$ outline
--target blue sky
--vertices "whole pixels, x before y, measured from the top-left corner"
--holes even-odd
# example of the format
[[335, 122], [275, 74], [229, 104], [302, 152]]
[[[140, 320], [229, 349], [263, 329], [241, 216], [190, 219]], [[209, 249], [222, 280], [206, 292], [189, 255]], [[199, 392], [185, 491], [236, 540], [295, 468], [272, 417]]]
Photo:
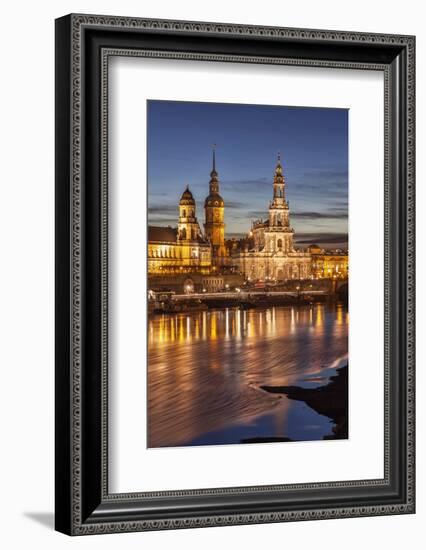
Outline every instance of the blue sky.
[[346, 246], [347, 239], [348, 191], [348, 110], [334, 109], [165, 101], [149, 100], [148, 105], [148, 214], [150, 224], [175, 226], [177, 222], [179, 198], [186, 186], [190, 187], [197, 202], [197, 215], [201, 228], [204, 221], [203, 202], [208, 193], [208, 185], [212, 162], [212, 145], [216, 143], [216, 167], [219, 174], [220, 192], [225, 201], [226, 236], [242, 236], [249, 231], [251, 220], [267, 216], [268, 205], [272, 195], [272, 182], [278, 151], [280, 151], [286, 182], [286, 196], [290, 203], [290, 221], [296, 232], [296, 244], [302, 247], [313, 242], [329, 247]]

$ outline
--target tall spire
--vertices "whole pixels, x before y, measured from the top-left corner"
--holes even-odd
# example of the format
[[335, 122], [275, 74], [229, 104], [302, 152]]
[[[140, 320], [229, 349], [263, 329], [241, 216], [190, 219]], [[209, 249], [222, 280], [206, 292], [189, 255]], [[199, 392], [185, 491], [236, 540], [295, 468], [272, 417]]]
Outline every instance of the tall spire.
[[216, 170], [216, 144], [213, 144], [212, 149], [212, 170], [210, 174], [210, 175], [212, 179], [216, 178], [217, 179], [218, 174]]
[[277, 158], [277, 163], [275, 171], [275, 175], [281, 176], [282, 174], [281, 156], [280, 151], [278, 151]]
[[277, 157], [277, 162], [273, 182], [273, 200], [274, 204], [281, 203], [285, 203], [285, 179], [283, 174], [283, 170], [281, 162], [281, 155], [279, 151]]
[[210, 174], [211, 179], [209, 184], [210, 194], [218, 194], [219, 192], [219, 187], [218, 174], [216, 170], [216, 144], [213, 144], [212, 155], [212, 170]]

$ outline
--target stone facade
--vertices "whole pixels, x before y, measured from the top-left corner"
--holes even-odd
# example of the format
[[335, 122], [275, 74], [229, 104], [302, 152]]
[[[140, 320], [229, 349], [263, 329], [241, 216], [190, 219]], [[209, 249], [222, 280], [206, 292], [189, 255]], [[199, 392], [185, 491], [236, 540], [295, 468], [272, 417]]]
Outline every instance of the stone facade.
[[240, 272], [250, 281], [263, 280], [282, 281], [290, 279], [308, 279], [311, 275], [311, 256], [309, 252], [297, 251], [294, 247], [294, 231], [290, 224], [290, 215], [289, 206], [285, 196], [285, 188], [286, 184], [280, 158], [278, 158], [273, 181], [273, 197], [269, 207], [269, 216], [267, 220], [259, 220], [253, 223], [249, 236], [243, 248], [234, 258]]
[[347, 251], [339, 250], [330, 251], [322, 249], [317, 245], [314, 244], [307, 248], [311, 255], [312, 274], [315, 279], [331, 278], [344, 279], [348, 278], [349, 274], [349, 260]]
[[211, 247], [201, 232], [196, 215], [196, 203], [188, 186], [181, 197], [179, 204], [179, 216], [177, 228], [149, 226], [148, 231], [148, 274], [190, 273], [195, 272], [208, 274], [211, 270], [212, 262], [212, 252]]
[[224, 217], [225, 203], [219, 192], [219, 181], [216, 166], [215, 151], [213, 151], [213, 166], [210, 174], [209, 193], [204, 204], [205, 215], [204, 234], [201, 230], [196, 215], [196, 205], [193, 195], [187, 186], [179, 201], [179, 215], [177, 228], [153, 226], [148, 227], [148, 275], [187, 273], [199, 273], [205, 275], [218, 272], [229, 266], [230, 256], [225, 244], [225, 228]]

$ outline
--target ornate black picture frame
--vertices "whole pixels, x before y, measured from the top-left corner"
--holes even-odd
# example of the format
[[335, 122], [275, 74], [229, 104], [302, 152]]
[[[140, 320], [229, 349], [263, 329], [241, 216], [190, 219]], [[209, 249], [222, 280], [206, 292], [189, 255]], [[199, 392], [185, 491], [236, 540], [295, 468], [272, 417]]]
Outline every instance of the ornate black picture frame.
[[[413, 36], [405, 36], [178, 21], [72, 14], [56, 20], [56, 530], [73, 535], [256, 523], [414, 513], [414, 270], [415, 40]], [[107, 195], [108, 191], [107, 146], [108, 99], [107, 94], [108, 57], [116, 55], [162, 58], [239, 62], [378, 70], [384, 72], [385, 160], [385, 288], [384, 479], [306, 484], [240, 487], [147, 493], [113, 494], [108, 493], [107, 444], [108, 440], [107, 267]]]

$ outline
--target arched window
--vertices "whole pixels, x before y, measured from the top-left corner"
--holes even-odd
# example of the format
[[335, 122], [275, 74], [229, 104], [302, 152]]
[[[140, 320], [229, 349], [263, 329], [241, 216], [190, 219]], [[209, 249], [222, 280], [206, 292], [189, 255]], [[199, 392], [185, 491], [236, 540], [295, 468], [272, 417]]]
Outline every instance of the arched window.
[[185, 219], [186, 215], [186, 209], [183, 209], [182, 212], [182, 217], [184, 217]]
[[278, 249], [282, 249], [283, 243], [282, 244], [282, 239], [278, 239], [277, 244]]
[[186, 236], [186, 228], [183, 228], [181, 233], [182, 237], [183, 240], [184, 238], [184, 241], [187, 237]]

